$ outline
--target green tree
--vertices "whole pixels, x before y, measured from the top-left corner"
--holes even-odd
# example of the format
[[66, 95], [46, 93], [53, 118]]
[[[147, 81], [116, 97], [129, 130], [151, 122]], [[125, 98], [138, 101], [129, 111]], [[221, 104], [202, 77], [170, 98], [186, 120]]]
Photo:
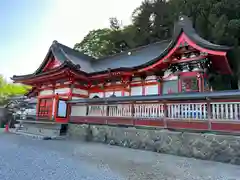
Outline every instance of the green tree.
[[30, 88], [27, 86], [22, 85], [18, 84], [9, 83], [2, 77], [4, 76], [0, 76], [0, 105], [4, 105], [8, 100], [10, 97], [20, 95], [24, 95]]
[[122, 28], [119, 22], [116, 18], [110, 18], [110, 26], [111, 28], [100, 29], [91, 31], [87, 34], [81, 42], [74, 45], [74, 49], [78, 50], [85, 53], [86, 54], [96, 58], [100, 58], [118, 53], [119, 53], [128, 49], [136, 47], [139, 44], [134, 42], [137, 40], [136, 35], [137, 28], [135, 26], [131, 25], [123, 27]]
[[[170, 1], [158, 0], [150, 1], [147, 0], [142, 3], [142, 5], [135, 10], [133, 14], [133, 23], [140, 28], [144, 35], [143, 37], [146, 39], [145, 43], [164, 39], [170, 37], [173, 30], [173, 22], [178, 18], [180, 14], [186, 15], [192, 19], [194, 27], [200, 36], [214, 43], [226, 45], [236, 47], [231, 54], [230, 62], [233, 68], [235, 77], [232, 77], [232, 79], [240, 79], [240, 61], [239, 57], [240, 35], [240, 0], [171, 0]], [[226, 78], [222, 76], [216, 75], [214, 82], [220, 86], [221, 84]], [[155, 18], [150, 18], [153, 16]]]
[[167, 0], [152, 0], [154, 1], [145, 0], [142, 4], [133, 11], [132, 17], [133, 23], [138, 29], [138, 35], [137, 37], [141, 38], [142, 42], [141, 41], [140, 45], [145, 45], [154, 42], [170, 38], [172, 33], [173, 22], [172, 18], [173, 18], [170, 5]]
[[109, 37], [112, 30], [107, 28], [103, 29], [93, 30], [88, 33], [80, 43], [76, 43], [74, 46], [74, 49], [78, 50], [85, 53], [86, 54], [96, 58], [103, 57], [114, 49], [114, 45], [110, 38]]
[[[186, 15], [192, 19], [194, 27], [200, 36], [214, 43], [226, 45], [235, 47], [229, 57], [234, 73], [233, 80], [240, 79], [240, 61], [239, 57], [240, 51], [240, 0], [158, 0], [146, 0], [132, 12], [132, 24], [123, 28], [116, 18], [110, 18], [110, 28], [92, 31], [86, 36], [82, 42], [75, 45], [75, 48], [95, 57], [101, 57], [110, 55], [121, 52], [121, 51], [158, 41], [171, 38], [173, 30], [174, 21], [176, 21], [180, 14]], [[219, 83], [224, 80], [218, 75], [216, 75]], [[240, 85], [240, 80], [238, 84]]]

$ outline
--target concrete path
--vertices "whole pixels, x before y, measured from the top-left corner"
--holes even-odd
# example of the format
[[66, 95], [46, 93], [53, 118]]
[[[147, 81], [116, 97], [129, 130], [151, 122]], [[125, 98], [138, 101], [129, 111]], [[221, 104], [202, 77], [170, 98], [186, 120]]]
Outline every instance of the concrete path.
[[0, 180], [13, 180], [17, 179], [22, 180], [49, 180], [53, 179], [64, 180], [68, 179], [71, 180], [77, 179], [82, 180], [88, 180], [92, 179], [97, 180], [119, 179], [140, 180], [236, 180], [240, 179], [240, 166], [213, 162], [204, 161], [149, 152], [99, 144], [93, 143], [86, 143], [73, 141], [55, 140], [49, 140], [47, 141], [34, 139], [17, 135], [2, 133], [0, 137], [1, 146], [0, 151]]

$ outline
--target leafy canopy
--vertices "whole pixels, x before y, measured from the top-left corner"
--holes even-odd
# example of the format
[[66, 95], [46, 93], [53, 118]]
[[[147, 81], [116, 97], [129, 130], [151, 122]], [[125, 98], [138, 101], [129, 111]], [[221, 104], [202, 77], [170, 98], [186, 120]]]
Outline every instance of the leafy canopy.
[[0, 75], [0, 105], [4, 105], [8, 100], [9, 98], [13, 96], [24, 95], [30, 88], [27, 86], [22, 85], [18, 84], [9, 83], [3, 78], [4, 77]]
[[144, 0], [140, 6], [133, 10], [132, 17], [132, 24], [128, 26], [123, 27], [116, 18], [110, 18], [110, 28], [101, 29], [90, 31], [86, 37], [81, 42], [76, 44], [75, 48], [89, 55], [99, 58], [117, 53], [126, 50], [162, 40], [171, 38], [175, 21], [176, 21], [180, 14], [184, 14], [192, 18], [193, 24], [194, 27], [200, 36], [214, 43], [226, 45], [235, 47], [233, 54], [230, 55], [230, 63], [232, 66], [235, 76], [232, 80], [240, 79], [240, 61], [239, 57], [240, 51], [240, 0]]

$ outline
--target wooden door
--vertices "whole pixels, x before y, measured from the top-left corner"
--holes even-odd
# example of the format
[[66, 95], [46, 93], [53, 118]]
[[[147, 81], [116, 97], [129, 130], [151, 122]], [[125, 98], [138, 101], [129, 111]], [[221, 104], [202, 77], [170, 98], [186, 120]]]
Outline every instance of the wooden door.
[[39, 104], [38, 117], [43, 118], [52, 119], [53, 102], [53, 99], [51, 98], [42, 98], [44, 99], [39, 99]]

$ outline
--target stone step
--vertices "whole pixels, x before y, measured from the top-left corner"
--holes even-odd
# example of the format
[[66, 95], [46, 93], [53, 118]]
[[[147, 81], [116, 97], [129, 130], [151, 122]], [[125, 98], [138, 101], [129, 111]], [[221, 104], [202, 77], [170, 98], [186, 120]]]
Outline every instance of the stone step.
[[10, 130], [10, 132], [18, 135], [21, 135], [29, 137], [36, 139], [43, 140], [61, 140], [66, 139], [66, 136], [50, 136], [52, 137], [48, 136], [39, 135], [28, 133], [27, 133], [21, 130], [16, 130], [18, 131], [14, 130]]
[[36, 122], [23, 121], [22, 120], [21, 125], [17, 130], [16, 132], [18, 132], [35, 135], [37, 136], [50, 137], [55, 137], [64, 136], [66, 131], [66, 124], [52, 123], [48, 123], [40, 122], [42, 123]]

